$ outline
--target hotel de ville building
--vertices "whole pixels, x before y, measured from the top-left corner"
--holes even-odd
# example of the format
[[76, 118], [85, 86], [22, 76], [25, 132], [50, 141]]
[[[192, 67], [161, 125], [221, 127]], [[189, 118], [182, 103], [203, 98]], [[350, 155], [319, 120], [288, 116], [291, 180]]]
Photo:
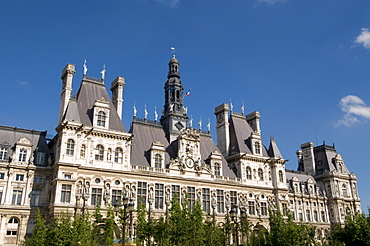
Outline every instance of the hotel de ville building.
[[263, 145], [260, 126], [260, 112], [237, 113], [226, 103], [215, 105], [214, 112], [216, 120], [217, 144], [211, 139], [209, 125], [207, 131], [194, 127], [183, 103], [185, 93], [180, 77], [178, 60], [173, 56], [168, 65], [169, 69], [164, 88], [164, 107], [161, 115], [152, 120], [136, 117], [136, 108], [130, 128], [125, 128], [122, 122], [123, 91], [125, 82], [123, 77], [118, 77], [110, 84], [111, 98], [107, 91], [103, 73], [102, 79], [87, 76], [85, 71], [76, 96], [72, 94], [72, 83], [76, 65], [67, 64], [61, 74], [61, 92], [59, 118], [55, 136], [49, 140], [44, 132], [0, 125], [0, 245], [19, 245], [25, 236], [31, 232], [35, 225], [35, 212], [37, 208], [50, 218], [58, 215], [63, 211], [74, 213], [92, 212], [98, 202], [103, 212], [112, 204], [126, 196], [137, 206], [143, 204], [155, 216], [163, 215], [168, 211], [172, 197], [177, 196], [188, 201], [187, 206], [192, 207], [198, 199], [204, 211], [221, 221], [234, 205], [245, 209], [249, 220], [255, 224], [261, 219], [260, 224], [268, 228], [269, 209], [280, 209], [285, 216], [289, 211], [295, 220], [315, 225], [318, 238], [326, 238], [332, 224], [343, 223], [346, 214], [360, 211], [360, 201], [357, 189], [357, 178], [348, 168], [334, 146], [327, 145], [315, 146], [310, 142], [302, 144], [297, 152], [297, 171], [287, 170], [285, 166], [286, 161], [282, 155], [274, 138], [265, 141], [269, 145]]

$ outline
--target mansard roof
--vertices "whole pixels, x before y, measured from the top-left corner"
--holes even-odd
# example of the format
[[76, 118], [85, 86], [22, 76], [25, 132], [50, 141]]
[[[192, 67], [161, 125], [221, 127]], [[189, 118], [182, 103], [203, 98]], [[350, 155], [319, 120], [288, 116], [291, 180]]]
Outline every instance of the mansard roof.
[[[350, 174], [350, 172], [346, 166], [341, 158], [341, 157], [336, 151], [334, 146], [326, 145], [325, 144], [318, 146], [314, 147], [315, 163], [316, 169], [318, 174], [322, 173], [326, 170], [330, 171], [336, 170], [342, 173], [346, 174]], [[339, 167], [337, 161], [335, 161], [339, 159], [340, 159], [342, 163], [341, 162], [341, 167]]]
[[85, 76], [82, 81], [81, 85], [75, 99], [70, 100], [65, 114], [63, 120], [66, 120], [79, 122], [87, 126], [93, 126], [93, 110], [94, 104], [96, 100], [101, 100], [102, 98], [109, 103], [110, 111], [109, 116], [109, 124], [108, 128], [113, 130], [122, 131], [126, 131], [124, 126], [109, 96], [102, 80], [98, 79], [92, 78]]
[[[254, 132], [252, 128], [243, 116], [243, 115], [236, 113], [231, 113], [230, 116], [230, 153], [231, 155], [235, 153], [243, 153], [252, 154], [250, 143], [250, 137], [253, 132]], [[264, 156], [268, 157], [269, 155], [265, 146], [263, 144], [262, 151], [262, 156]]]
[[[171, 143], [169, 143], [165, 135], [165, 131], [159, 122], [145, 122], [139, 119], [135, 119], [132, 123], [130, 131], [134, 136], [132, 143], [131, 154], [131, 161], [132, 165], [146, 166], [150, 166], [150, 149], [153, 143], [158, 141], [164, 145], [165, 153], [165, 163], [166, 167], [170, 162], [170, 159], [178, 157], [177, 153], [178, 149], [178, 141], [176, 140]], [[218, 148], [209, 135], [204, 134], [200, 134], [200, 148], [201, 160], [206, 161], [212, 152], [216, 150], [219, 152]], [[221, 155], [222, 161], [222, 168], [223, 176], [232, 177], [236, 177], [232, 170], [228, 166], [228, 164], [225, 159]]]
[[316, 183], [316, 181], [312, 175], [307, 174], [303, 172], [291, 170], [287, 170], [286, 168], [286, 179], [289, 180], [293, 179], [293, 177], [295, 177], [297, 178], [299, 182], [307, 182], [310, 178], [315, 185]]

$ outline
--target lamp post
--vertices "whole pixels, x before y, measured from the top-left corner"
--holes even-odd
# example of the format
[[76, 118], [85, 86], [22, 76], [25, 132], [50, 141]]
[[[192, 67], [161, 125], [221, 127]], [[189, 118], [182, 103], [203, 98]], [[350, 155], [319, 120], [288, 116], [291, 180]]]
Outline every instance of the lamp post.
[[246, 218], [246, 212], [244, 208], [240, 208], [240, 219], [238, 222], [238, 205], [234, 204], [231, 209], [229, 213], [231, 218], [235, 225], [235, 237], [236, 245], [239, 246], [239, 225], [241, 221], [242, 220]]
[[121, 207], [123, 207], [123, 214], [120, 215], [120, 217], [122, 224], [122, 237], [121, 241], [122, 245], [123, 246], [125, 245], [126, 231], [126, 223], [127, 219], [132, 217], [132, 213], [134, 210], [134, 204], [132, 200], [131, 199], [129, 203], [129, 198], [126, 196], [124, 196], [122, 200], [122, 206], [120, 201], [115, 202], [114, 207], [116, 214], [118, 213]]

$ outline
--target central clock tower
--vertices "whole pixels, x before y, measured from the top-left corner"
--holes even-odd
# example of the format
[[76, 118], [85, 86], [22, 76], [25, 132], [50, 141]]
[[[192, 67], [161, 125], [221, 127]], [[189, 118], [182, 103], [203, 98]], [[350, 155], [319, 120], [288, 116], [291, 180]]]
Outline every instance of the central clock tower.
[[169, 63], [169, 71], [165, 85], [165, 103], [162, 117], [161, 117], [160, 121], [165, 131], [168, 141], [171, 142], [177, 139], [178, 136], [186, 129], [188, 120], [187, 111], [183, 104], [183, 88], [182, 83], [180, 79], [179, 66], [180, 65], [177, 59], [173, 56]]

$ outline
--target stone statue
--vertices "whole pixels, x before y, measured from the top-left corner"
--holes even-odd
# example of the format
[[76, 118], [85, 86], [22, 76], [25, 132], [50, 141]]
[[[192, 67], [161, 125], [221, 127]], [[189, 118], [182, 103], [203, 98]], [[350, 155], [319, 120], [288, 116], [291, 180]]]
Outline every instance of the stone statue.
[[88, 70], [86, 63], [87, 63], [86, 60], [87, 59], [84, 60], [83, 69], [84, 69], [83, 74], [86, 75]]

